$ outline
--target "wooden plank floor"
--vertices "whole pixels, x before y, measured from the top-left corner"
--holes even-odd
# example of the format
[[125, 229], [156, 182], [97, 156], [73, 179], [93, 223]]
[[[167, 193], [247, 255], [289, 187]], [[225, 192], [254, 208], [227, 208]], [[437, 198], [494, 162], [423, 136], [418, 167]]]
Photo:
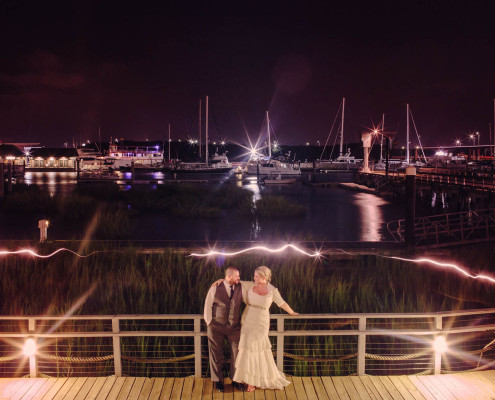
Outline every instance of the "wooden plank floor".
[[450, 375], [424, 376], [302, 377], [288, 377], [292, 384], [282, 390], [257, 390], [253, 393], [242, 392], [234, 390], [229, 380], [225, 380], [225, 393], [214, 392], [213, 383], [207, 378], [141, 378], [134, 377], [118, 378], [114, 377], [46, 378], [29, 379], [25, 378], [0, 378], [0, 400], [154, 400], [183, 399], [278, 400], [322, 399], [329, 400], [380, 400], [384, 399], [417, 400], [484, 400], [495, 399], [495, 371], [485, 371]]

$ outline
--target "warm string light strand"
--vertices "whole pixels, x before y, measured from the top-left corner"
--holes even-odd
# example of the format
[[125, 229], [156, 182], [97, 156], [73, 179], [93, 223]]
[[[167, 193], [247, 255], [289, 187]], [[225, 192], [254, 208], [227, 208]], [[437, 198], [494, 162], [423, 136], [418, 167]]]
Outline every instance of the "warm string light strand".
[[[322, 256], [322, 252], [319, 251], [309, 252], [292, 244], [287, 244], [275, 249], [264, 246], [254, 246], [237, 251], [221, 251], [213, 250], [203, 253], [191, 253], [190, 256], [197, 257], [205, 257], [216, 256], [229, 257], [249, 252], [262, 251], [270, 253], [280, 253], [289, 248], [309, 257], [316, 258]], [[427, 263], [442, 268], [456, 271], [468, 278], [485, 281], [491, 283], [495, 283], [495, 278], [485, 274], [474, 274], [470, 272], [467, 269], [452, 263], [446, 263], [427, 258], [421, 258], [413, 259], [394, 256], [388, 256], [377, 254], [372, 254], [378, 257], [391, 259], [418, 264]], [[346, 254], [353, 256], [357, 256], [357, 254], [340, 249], [336, 249]]]
[[11, 255], [30, 255], [39, 258], [49, 258], [61, 252], [65, 251], [71, 253], [77, 257], [84, 258], [89, 257], [98, 251], [94, 251], [86, 255], [82, 255], [75, 252], [69, 249], [65, 248], [60, 248], [47, 255], [42, 255], [37, 253], [33, 250], [29, 249], [23, 249], [12, 251], [0, 250], [0, 256]]
[[[283, 252], [289, 248], [299, 253], [312, 258], [319, 258], [323, 254], [319, 251], [309, 252], [293, 244], [287, 244], [275, 249], [264, 246], [253, 246], [242, 250], [229, 252], [223, 251], [211, 250], [205, 253], [191, 253], [190, 256], [197, 257], [206, 257], [215, 256], [230, 257], [249, 252], [263, 251], [270, 253], [279, 253]], [[413, 259], [394, 256], [388, 256], [377, 254], [373, 254], [378, 257], [391, 259], [418, 264], [425, 263], [433, 265], [441, 268], [453, 270], [468, 278], [495, 283], [495, 278], [485, 274], [473, 274], [466, 269], [452, 263], [446, 263], [427, 258], [421, 258]], [[83, 258], [90, 257], [99, 251], [94, 251], [86, 255], [82, 255], [66, 248], [60, 248], [47, 255], [39, 254], [33, 250], [29, 249], [23, 249], [12, 251], [0, 250], [0, 256], [11, 255], [30, 255], [39, 258], [49, 258], [61, 252], [68, 252], [78, 257]], [[356, 254], [341, 249], [338, 250], [348, 255], [357, 256]]]
[[[378, 257], [397, 260], [419, 264], [424, 263], [430, 264], [442, 268], [447, 269], [454, 270], [469, 278], [474, 279], [487, 281], [491, 283], [495, 283], [495, 278], [485, 274], [471, 274], [468, 270], [457, 265], [452, 263], [446, 263], [427, 258], [422, 258], [412, 259], [394, 256], [388, 256], [377, 254], [373, 254]], [[337, 249], [344, 253], [349, 255], [356, 256], [356, 254], [346, 251], [342, 249]]]
[[280, 253], [290, 248], [300, 253], [309, 257], [321, 257], [321, 252], [317, 251], [311, 253], [292, 244], [287, 244], [275, 249], [264, 246], [254, 246], [241, 250], [233, 252], [226, 252], [214, 250], [211, 250], [205, 253], [191, 253], [190, 256], [197, 257], [222, 256], [226, 257], [233, 256], [249, 252], [258, 251], [265, 251], [271, 253]]

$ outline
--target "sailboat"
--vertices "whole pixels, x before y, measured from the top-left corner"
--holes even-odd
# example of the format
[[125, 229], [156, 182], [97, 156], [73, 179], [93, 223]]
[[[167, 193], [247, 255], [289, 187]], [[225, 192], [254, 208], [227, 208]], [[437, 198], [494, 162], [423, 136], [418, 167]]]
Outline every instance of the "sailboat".
[[[344, 120], [345, 102], [345, 98], [343, 98], [342, 103], [342, 108], [340, 130], [340, 151], [339, 155], [336, 159], [332, 160], [321, 160], [317, 161], [315, 165], [316, 169], [327, 170], [344, 170], [342, 169], [355, 170], [361, 168], [363, 160], [361, 159], [357, 159], [351, 155], [350, 147], [345, 154], [343, 153], [344, 137]], [[325, 145], [322, 154], [322, 156], [325, 150], [326, 144]], [[331, 130], [329, 135], [330, 137]]]
[[[175, 165], [171, 170], [172, 172], [185, 173], [226, 173], [231, 171], [233, 167], [229, 161], [225, 153], [221, 155], [215, 153], [214, 157], [209, 158], [208, 139], [208, 96], [206, 96], [206, 104], [205, 127], [205, 162], [182, 162]], [[200, 128], [200, 144], [201, 142], [201, 126]]]
[[281, 159], [272, 158], [271, 150], [270, 129], [270, 123], [268, 111], [266, 111], [267, 136], [268, 138], [268, 157], [258, 156], [248, 161], [246, 169], [247, 174], [268, 175], [300, 175], [301, 171], [298, 165]]

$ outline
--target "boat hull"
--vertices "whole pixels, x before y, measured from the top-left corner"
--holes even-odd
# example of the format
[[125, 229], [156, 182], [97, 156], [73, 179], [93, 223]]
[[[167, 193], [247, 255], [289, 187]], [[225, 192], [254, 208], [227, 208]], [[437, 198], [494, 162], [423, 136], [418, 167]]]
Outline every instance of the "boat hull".
[[206, 168], [184, 168], [166, 169], [167, 172], [180, 173], [202, 173], [200, 174], [209, 173], [227, 173], [231, 171], [232, 167], [213, 168], [209, 168], [205, 167]]

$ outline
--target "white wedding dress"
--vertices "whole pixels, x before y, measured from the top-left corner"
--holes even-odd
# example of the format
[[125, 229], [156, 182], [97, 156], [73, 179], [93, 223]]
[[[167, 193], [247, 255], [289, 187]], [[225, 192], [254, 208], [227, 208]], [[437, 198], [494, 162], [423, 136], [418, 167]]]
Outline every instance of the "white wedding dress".
[[254, 283], [241, 281], [245, 301], [247, 305], [242, 316], [242, 323], [238, 354], [235, 362], [236, 370], [233, 380], [237, 382], [243, 382], [257, 387], [263, 389], [280, 389], [290, 384], [283, 373], [279, 371], [275, 363], [272, 352], [272, 347], [268, 335], [270, 321], [269, 316], [269, 309], [273, 301], [279, 306], [285, 303], [276, 288], [269, 284], [268, 294], [263, 296], [257, 294], [253, 291]]

